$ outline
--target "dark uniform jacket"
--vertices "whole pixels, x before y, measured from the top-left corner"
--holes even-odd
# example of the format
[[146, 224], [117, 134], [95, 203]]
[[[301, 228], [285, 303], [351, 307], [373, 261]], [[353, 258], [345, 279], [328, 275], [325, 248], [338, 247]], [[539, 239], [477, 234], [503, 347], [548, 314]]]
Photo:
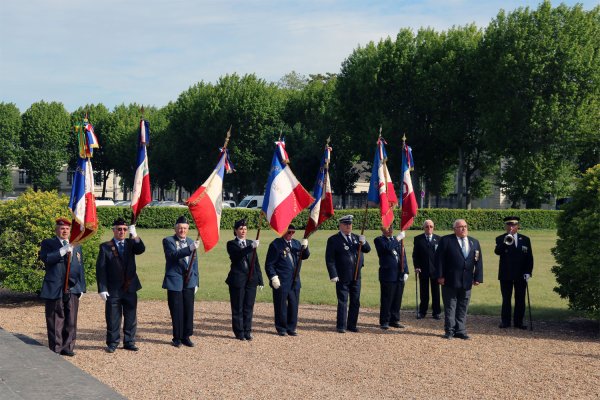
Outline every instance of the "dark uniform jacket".
[[469, 252], [466, 258], [464, 256], [456, 235], [452, 234], [442, 237], [435, 255], [434, 261], [436, 269], [434, 278], [445, 278], [445, 285], [452, 288], [471, 290], [474, 281], [483, 282], [483, 271], [482, 254], [479, 242], [475, 239], [469, 236], [467, 238], [469, 245]]
[[[328, 238], [326, 249], [326, 263], [330, 279], [338, 277], [341, 283], [348, 283], [354, 280], [354, 272], [356, 267], [356, 263], [359, 243], [358, 239], [358, 235], [351, 233], [352, 242], [350, 245], [340, 231], [338, 233]], [[359, 265], [358, 280], [362, 277], [360, 271], [364, 265], [364, 253], [369, 253], [371, 250], [369, 243], [365, 242], [361, 249]]]
[[413, 265], [415, 269], [421, 269], [420, 277], [425, 279], [432, 277], [435, 275], [434, 257], [436, 248], [439, 244], [440, 236], [435, 234], [432, 235], [431, 242], [428, 242], [425, 233], [418, 235], [414, 238], [414, 243], [412, 255]]
[[134, 239], [126, 238], [124, 241], [124, 247], [123, 260], [118, 253], [117, 245], [113, 239], [101, 244], [96, 264], [96, 275], [98, 288], [98, 292], [108, 292], [110, 296], [118, 296], [125, 291], [132, 293], [142, 288], [136, 270], [136, 266], [135, 255], [142, 254], [145, 250], [145, 246], [142, 240], [137, 243]]
[[252, 240], [245, 239], [246, 247], [242, 248], [239, 240], [237, 238], [227, 242], [227, 249], [231, 262], [230, 271], [225, 281], [230, 287], [239, 288], [247, 286], [264, 286], [262, 273], [257, 255], [255, 258], [252, 276], [248, 282], [249, 270], [253, 254]]
[[[182, 291], [184, 288], [184, 280], [191, 256], [192, 252], [190, 246], [194, 241], [188, 237], [184, 240], [188, 247], [183, 247], [180, 239], [175, 235], [163, 238], [163, 248], [166, 260], [165, 275], [162, 286], [163, 289], [174, 291]], [[198, 260], [198, 254], [197, 250], [192, 263], [192, 268], [190, 272], [190, 278], [185, 288], [193, 288], [199, 285]]]
[[499, 266], [498, 280], [512, 280], [523, 279], [524, 274], [532, 275], [533, 265], [533, 256], [530, 239], [526, 236], [519, 233], [517, 236], [517, 245], [512, 245], [508, 246], [504, 244], [504, 239], [506, 234], [501, 235], [496, 238], [495, 254], [500, 255]]
[[[406, 256], [406, 252], [403, 255], [401, 243], [393, 237], [387, 237], [382, 235], [374, 239], [374, 243], [379, 259], [379, 282], [394, 282], [403, 281], [404, 275], [409, 273]], [[402, 254], [404, 260], [403, 267], [401, 264]]]
[[[59, 250], [63, 246], [61, 240], [57, 237], [49, 239], [42, 240], [39, 256], [45, 267], [45, 274], [40, 295], [42, 299], [55, 300], [61, 298], [63, 293], [68, 259], [68, 255], [61, 256]], [[75, 246], [72, 252], [69, 279], [69, 288], [71, 293], [78, 294], [86, 291], [86, 286], [81, 246]]]
[[[301, 243], [295, 239], [291, 239], [291, 246], [282, 238], [277, 238], [270, 243], [265, 263], [265, 270], [270, 282], [274, 276], [278, 276], [281, 286], [287, 285], [288, 286], [292, 285], [292, 280], [294, 275], [294, 271], [299, 262], [301, 249]], [[310, 252], [308, 248], [302, 249], [302, 260], [309, 258]], [[300, 277], [300, 269], [298, 269], [296, 277], [295, 285], [301, 288]]]

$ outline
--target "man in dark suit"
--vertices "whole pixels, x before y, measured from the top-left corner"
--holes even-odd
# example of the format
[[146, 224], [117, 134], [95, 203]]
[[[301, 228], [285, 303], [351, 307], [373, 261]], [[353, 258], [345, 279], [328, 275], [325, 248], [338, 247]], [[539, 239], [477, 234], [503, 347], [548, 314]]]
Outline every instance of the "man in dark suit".
[[181, 347], [182, 343], [186, 347], [194, 347], [194, 343], [189, 339], [193, 334], [194, 302], [194, 296], [199, 286], [198, 259], [196, 250], [199, 246], [199, 242], [188, 238], [189, 225], [185, 216], [180, 216], [174, 226], [175, 234], [164, 238], [162, 243], [166, 261], [165, 272], [162, 288], [167, 290], [168, 304], [172, 322], [173, 336], [171, 344], [175, 347]]
[[[123, 318], [124, 349], [138, 351], [135, 341], [135, 337], [137, 325], [137, 292], [141, 286], [136, 270], [135, 255], [142, 254], [145, 250], [144, 244], [136, 232], [135, 225], [127, 226], [123, 218], [118, 218], [112, 223], [113, 239], [101, 244], [96, 264], [96, 275], [99, 295], [105, 302], [105, 317], [107, 326], [106, 345], [106, 352], [114, 353], [120, 341], [120, 331], [121, 319]], [[128, 230], [131, 238], [126, 237]]]
[[[345, 333], [346, 329], [352, 332], [358, 332], [357, 323], [360, 305], [361, 275], [360, 271], [364, 265], [364, 253], [368, 253], [371, 249], [364, 235], [357, 235], [352, 232], [353, 215], [347, 215], [339, 219], [339, 232], [328, 238], [326, 249], [326, 264], [331, 282], [335, 282], [338, 302], [337, 309], [336, 328], [339, 333]], [[361, 248], [361, 253], [358, 262], [358, 272], [355, 280], [359, 243]]]
[[406, 256], [402, 241], [406, 234], [403, 232], [393, 238], [393, 229], [391, 225], [389, 228], [381, 227], [382, 235], [374, 239], [375, 246], [379, 260], [379, 277], [381, 294], [380, 301], [380, 325], [381, 329], [387, 330], [390, 326], [398, 328], [405, 328], [400, 323], [400, 310], [405, 283], [408, 278], [409, 273]]
[[[60, 218], [56, 220], [55, 230], [56, 236], [42, 241], [39, 256], [45, 267], [45, 274], [40, 295], [45, 301], [45, 313], [49, 348], [54, 352], [67, 356], [75, 356], [74, 349], [76, 338], [78, 308], [80, 298], [86, 290], [82, 250], [80, 245], [72, 246], [69, 242], [71, 223], [67, 218]], [[67, 267], [70, 258], [69, 276], [66, 280]]]
[[423, 225], [424, 233], [416, 236], [414, 239], [414, 243], [412, 255], [413, 265], [419, 281], [420, 297], [419, 311], [417, 317], [419, 319], [425, 318], [428, 309], [429, 299], [429, 292], [431, 286], [432, 312], [432, 317], [437, 320], [440, 319], [441, 310], [440, 301], [440, 287], [436, 279], [433, 278], [435, 273], [434, 260], [434, 256], [440, 240], [440, 236], [433, 233], [434, 229], [434, 224], [432, 220], [426, 220]]
[[272, 241], [269, 246], [265, 263], [265, 271], [270, 281], [270, 285], [273, 290], [273, 295], [275, 326], [279, 336], [297, 336], [297, 329], [299, 298], [301, 286], [300, 277], [300, 270], [301, 260], [309, 258], [308, 240], [303, 238], [302, 242], [292, 238], [296, 230], [294, 225], [289, 225], [287, 232], [283, 236]]
[[[259, 240], [252, 241], [247, 239], [247, 224], [245, 218], [235, 222], [234, 227], [234, 239], [227, 242], [227, 251], [231, 261], [230, 271], [225, 282], [229, 285], [230, 300], [232, 313], [232, 327], [235, 337], [240, 340], [252, 340], [252, 324], [253, 312], [258, 286], [261, 290], [264, 286], [262, 274], [258, 258], [255, 252], [259, 245]], [[254, 257], [254, 263], [250, 274], [250, 267]]]
[[466, 221], [462, 219], [456, 219], [453, 225], [454, 234], [447, 235], [441, 238], [434, 260], [435, 268], [435, 277], [442, 286], [442, 296], [444, 304], [445, 320], [445, 333], [444, 338], [450, 339], [454, 337], [467, 340], [471, 338], [466, 331], [466, 319], [472, 286], [476, 286], [483, 282], [483, 267], [481, 247], [477, 240], [468, 236], [468, 227]]
[[513, 216], [504, 218], [506, 233], [501, 235], [496, 238], [495, 253], [500, 256], [498, 278], [500, 281], [500, 286], [502, 297], [501, 323], [499, 328], [506, 328], [511, 326], [511, 303], [513, 287], [515, 302], [513, 320], [514, 328], [527, 329], [527, 326], [523, 324], [523, 320], [525, 313], [525, 305], [526, 285], [532, 274], [533, 266], [533, 254], [529, 237], [518, 233], [520, 225], [520, 221], [519, 217]]

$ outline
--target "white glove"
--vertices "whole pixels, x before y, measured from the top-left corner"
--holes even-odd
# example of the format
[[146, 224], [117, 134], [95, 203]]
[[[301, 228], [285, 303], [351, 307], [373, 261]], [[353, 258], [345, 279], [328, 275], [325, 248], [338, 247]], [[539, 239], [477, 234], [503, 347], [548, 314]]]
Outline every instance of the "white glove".
[[279, 276], [273, 276], [275, 277], [271, 278], [272, 286], [274, 289], [278, 289], [281, 285], [280, 281], [278, 277]]
[[524, 276], [523, 276], [526, 282], [528, 282], [531, 277], [531, 275], [529, 274], [524, 274]]
[[65, 256], [68, 253], [72, 253], [73, 249], [73, 247], [71, 244], [67, 244], [59, 249], [59, 252], [61, 256]]
[[84, 293], [85, 292], [81, 292], [80, 294], [79, 292], [79, 299], [81, 299], [83, 297]]
[[135, 225], [131, 225], [127, 227], [132, 238], [138, 237], [137, 236], [137, 234]]
[[196, 250], [200, 246], [200, 242], [198, 240], [196, 241], [195, 241], [189, 246], [192, 251]]
[[195, 286], [194, 290], [194, 294], [196, 294], [198, 290], [198, 286]]
[[259, 285], [258, 287], [260, 291], [261, 290], [262, 291], [264, 287], [263, 285]]
[[103, 301], [107, 301], [108, 296], [109, 298], [109, 293], [107, 292], [101, 292], [99, 293], [98, 293], [101, 298]]
[[396, 240], [399, 241], [403, 240], [406, 237], [405, 232], [406, 231], [402, 231], [396, 236]]
[[409, 275], [405, 273], [403, 277], [403, 280], [406, 281], [408, 280]]
[[259, 240], [256, 240], [252, 242], [252, 246], [255, 250], [259, 245]]
[[331, 282], [337, 282], [339, 281], [339, 277], [336, 276], [336, 277], [330, 279]]
[[359, 235], [359, 242], [364, 245], [366, 241], [365, 235]]
[[303, 238], [301, 244], [301, 245], [303, 248], [307, 248], [308, 246], [308, 240], [307, 238]]

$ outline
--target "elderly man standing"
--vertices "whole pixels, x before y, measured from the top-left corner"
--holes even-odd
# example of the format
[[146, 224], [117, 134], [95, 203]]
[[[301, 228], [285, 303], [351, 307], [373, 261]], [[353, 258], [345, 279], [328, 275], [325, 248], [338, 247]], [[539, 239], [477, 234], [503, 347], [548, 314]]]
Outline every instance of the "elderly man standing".
[[528, 329], [523, 323], [525, 312], [525, 307], [526, 285], [532, 274], [534, 262], [530, 239], [526, 236], [518, 233], [520, 225], [520, 219], [516, 215], [504, 218], [506, 233], [496, 237], [495, 254], [499, 255], [499, 269], [498, 276], [502, 297], [501, 321], [500, 328], [507, 328], [511, 326], [511, 303], [513, 288], [515, 301], [513, 320], [515, 328]]
[[165, 256], [165, 275], [162, 287], [167, 290], [168, 304], [172, 322], [173, 338], [171, 344], [175, 347], [185, 346], [194, 348], [194, 344], [189, 337], [193, 335], [194, 297], [199, 285], [198, 261], [197, 252], [194, 256], [194, 252], [199, 246], [199, 241], [195, 241], [187, 237], [189, 226], [186, 216], [180, 216], [174, 226], [175, 234], [164, 238], [162, 243]]
[[[346, 215], [339, 219], [339, 232], [328, 238], [326, 249], [326, 264], [331, 282], [335, 282], [338, 304], [337, 309], [336, 328], [338, 333], [345, 333], [346, 329], [352, 332], [358, 332], [357, 324], [360, 306], [361, 275], [360, 271], [364, 265], [364, 253], [369, 253], [371, 249], [364, 235], [357, 235], [352, 232], [353, 215]], [[359, 243], [361, 248], [360, 259], [358, 253]], [[358, 272], [355, 280], [355, 274], [358, 261]]]
[[[135, 225], [127, 226], [123, 218], [118, 218], [112, 223], [113, 239], [101, 244], [96, 264], [96, 275], [99, 295], [105, 302], [105, 316], [107, 327], [106, 342], [107, 346], [105, 352], [114, 353], [120, 341], [120, 335], [121, 319], [123, 319], [124, 349], [132, 351], [139, 351], [135, 343], [135, 338], [137, 326], [137, 292], [141, 286], [136, 270], [135, 255], [143, 254], [146, 247], [136, 232]], [[132, 238], [126, 238], [129, 232]]]
[[[55, 226], [55, 232], [56, 236], [42, 241], [39, 256], [45, 267], [45, 275], [40, 296], [45, 302], [45, 313], [49, 348], [54, 352], [70, 357], [75, 355], [74, 350], [76, 336], [79, 299], [86, 290], [82, 250], [80, 246], [72, 246], [69, 242], [71, 223], [67, 218], [57, 218]], [[66, 276], [69, 258], [71, 257], [68, 280]]]
[[481, 247], [476, 239], [468, 236], [468, 227], [465, 219], [456, 219], [453, 225], [454, 233], [441, 238], [438, 248], [435, 254], [435, 277], [442, 286], [442, 296], [444, 304], [445, 320], [445, 333], [444, 338], [450, 339], [454, 337], [466, 340], [471, 338], [466, 331], [466, 319], [472, 286], [476, 286], [483, 282], [483, 267]]
[[417, 319], [425, 318], [428, 309], [429, 301], [429, 293], [431, 287], [432, 317], [437, 320], [440, 319], [441, 310], [440, 301], [440, 287], [436, 279], [433, 278], [435, 272], [434, 261], [434, 256], [440, 240], [440, 236], [433, 233], [434, 229], [434, 225], [433, 221], [428, 219], [424, 221], [423, 227], [424, 233], [419, 235], [415, 236], [412, 257], [414, 269], [419, 279], [420, 301]]

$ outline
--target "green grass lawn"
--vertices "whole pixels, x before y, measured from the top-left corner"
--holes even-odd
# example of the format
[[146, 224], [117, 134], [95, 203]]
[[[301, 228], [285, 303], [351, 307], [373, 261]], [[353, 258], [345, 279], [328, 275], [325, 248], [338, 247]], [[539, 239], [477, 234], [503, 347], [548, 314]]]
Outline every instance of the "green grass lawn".
[[[556, 241], [556, 231], [523, 231], [523, 233], [531, 237], [535, 263], [533, 277], [530, 281], [530, 295], [534, 319], [565, 319], [577, 315], [568, 309], [566, 300], [562, 299], [552, 290], [556, 286], [555, 278], [550, 269], [554, 264], [554, 259], [550, 252]], [[301, 303], [336, 305], [335, 285], [329, 281], [324, 259], [326, 239], [337, 231], [319, 231], [311, 236], [310, 243], [311, 257], [303, 263], [301, 278], [302, 282]], [[146, 252], [137, 258], [138, 272], [143, 288], [139, 293], [141, 299], [153, 299], [166, 300], [166, 290], [162, 289], [165, 262], [162, 247], [162, 238], [172, 234], [173, 230], [147, 229], [139, 229], [138, 233], [146, 245]], [[475, 314], [500, 315], [501, 297], [497, 276], [498, 266], [498, 257], [493, 252], [495, 237], [502, 232], [474, 231], [471, 235], [478, 239], [482, 247], [484, 266], [484, 284], [474, 288], [469, 312]], [[231, 230], [222, 230], [219, 244], [211, 252], [200, 254], [199, 261], [200, 277], [199, 300], [229, 301], [228, 288], [225, 281], [230, 265], [226, 250], [226, 242], [234, 236]], [[365, 231], [367, 239], [374, 249], [370, 253], [365, 255], [365, 269], [363, 267], [361, 305], [367, 307], [379, 307], [378, 261], [372, 240], [381, 232], [377, 231]], [[404, 292], [402, 309], [415, 310], [415, 280], [411, 257], [413, 239], [420, 231], [409, 231], [407, 240], [405, 240], [410, 272], [409, 280]], [[263, 267], [268, 245], [276, 237], [272, 230], [262, 230], [260, 238], [261, 244], [258, 250], [258, 255], [265, 280], [267, 279]], [[264, 302], [272, 301], [271, 290], [267, 285], [264, 290], [258, 292], [257, 301]], [[109, 230], [102, 239], [108, 240], [113, 234]], [[250, 231], [248, 236], [254, 240], [257, 231]], [[190, 237], [195, 238], [198, 233], [194, 230], [190, 230]], [[442, 231], [436, 233], [443, 235], [450, 232]]]

